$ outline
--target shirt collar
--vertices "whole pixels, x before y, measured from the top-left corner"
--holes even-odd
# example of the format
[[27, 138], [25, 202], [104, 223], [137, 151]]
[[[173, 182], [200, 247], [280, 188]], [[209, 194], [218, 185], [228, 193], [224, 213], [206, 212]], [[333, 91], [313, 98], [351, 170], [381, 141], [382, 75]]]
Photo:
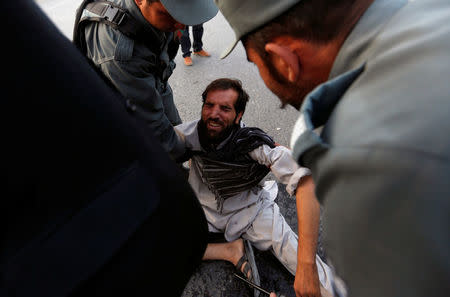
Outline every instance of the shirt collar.
[[[365, 63], [357, 69], [350, 71], [324, 83], [308, 94], [301, 108], [299, 117], [294, 127], [291, 138], [291, 146], [293, 148], [293, 155], [296, 161], [305, 152], [313, 148], [321, 150], [328, 148], [328, 145], [313, 131], [317, 128], [325, 124], [330, 116], [339, 100], [349, 87], [358, 77], [364, 71]], [[300, 162], [301, 165], [307, 165], [307, 164]]]

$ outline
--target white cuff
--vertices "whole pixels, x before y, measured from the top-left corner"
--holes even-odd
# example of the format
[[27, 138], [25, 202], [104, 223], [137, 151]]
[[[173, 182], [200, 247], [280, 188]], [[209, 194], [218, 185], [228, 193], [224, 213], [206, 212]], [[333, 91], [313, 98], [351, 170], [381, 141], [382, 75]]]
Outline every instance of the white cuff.
[[299, 167], [301, 168], [297, 169], [291, 177], [287, 185], [286, 184], [286, 189], [288, 193], [290, 196], [294, 196], [295, 195], [298, 184], [302, 177], [311, 175], [311, 173], [309, 169], [304, 167]]

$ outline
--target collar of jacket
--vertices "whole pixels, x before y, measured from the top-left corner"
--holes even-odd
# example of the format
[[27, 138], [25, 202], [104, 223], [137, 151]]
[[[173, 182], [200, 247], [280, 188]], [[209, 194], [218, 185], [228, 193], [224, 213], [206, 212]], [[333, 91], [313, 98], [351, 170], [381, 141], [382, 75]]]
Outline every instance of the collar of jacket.
[[293, 147], [293, 157], [300, 165], [305, 167], [310, 168], [312, 160], [316, 158], [317, 154], [325, 152], [329, 146], [314, 130], [324, 125], [327, 121], [339, 100], [346, 91], [364, 70], [365, 63], [356, 69], [343, 74], [319, 86], [306, 97], [300, 111], [300, 115], [293, 129], [291, 140], [291, 147]]

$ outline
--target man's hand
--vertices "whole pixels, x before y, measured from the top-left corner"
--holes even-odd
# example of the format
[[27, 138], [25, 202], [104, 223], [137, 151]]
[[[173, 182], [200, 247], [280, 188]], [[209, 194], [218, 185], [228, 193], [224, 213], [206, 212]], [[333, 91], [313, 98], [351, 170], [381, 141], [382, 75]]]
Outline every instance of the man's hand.
[[301, 263], [297, 267], [294, 284], [294, 289], [297, 297], [321, 297], [320, 288], [320, 284], [318, 275], [317, 267], [315, 263]]

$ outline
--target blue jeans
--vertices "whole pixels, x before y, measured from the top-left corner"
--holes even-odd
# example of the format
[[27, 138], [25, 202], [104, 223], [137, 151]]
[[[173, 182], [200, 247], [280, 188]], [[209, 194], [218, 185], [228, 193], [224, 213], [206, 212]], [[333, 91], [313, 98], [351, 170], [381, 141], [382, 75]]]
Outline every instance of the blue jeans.
[[[196, 25], [192, 26], [193, 44], [192, 48], [194, 52], [197, 52], [202, 50], [203, 23], [198, 25]], [[186, 26], [186, 29], [184, 30], [180, 40], [183, 57], [187, 57], [191, 55], [191, 41], [189, 35], [189, 26]]]

